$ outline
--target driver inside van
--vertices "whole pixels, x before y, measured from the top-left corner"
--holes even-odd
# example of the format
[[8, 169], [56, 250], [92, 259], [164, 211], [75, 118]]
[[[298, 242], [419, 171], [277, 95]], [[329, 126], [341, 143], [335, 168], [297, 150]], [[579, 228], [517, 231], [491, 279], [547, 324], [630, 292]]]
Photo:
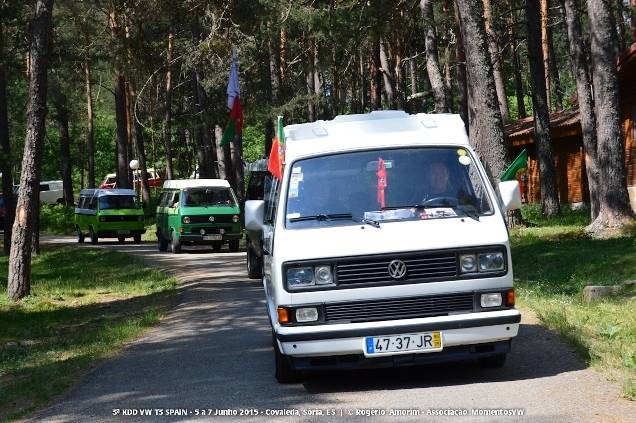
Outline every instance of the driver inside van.
[[428, 185], [423, 201], [431, 200], [437, 198], [457, 198], [457, 191], [452, 182], [451, 181], [449, 168], [444, 162], [435, 162], [427, 166], [426, 175], [426, 181]]

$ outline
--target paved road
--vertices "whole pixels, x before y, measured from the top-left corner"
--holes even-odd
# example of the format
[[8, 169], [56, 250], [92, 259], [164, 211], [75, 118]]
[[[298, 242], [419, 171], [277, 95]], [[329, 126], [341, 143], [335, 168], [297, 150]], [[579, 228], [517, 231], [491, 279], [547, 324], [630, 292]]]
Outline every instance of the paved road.
[[[261, 415], [246, 420], [269, 420], [270, 410], [296, 410], [301, 415], [277, 418], [284, 421], [340, 421], [344, 420], [365, 421], [448, 421], [613, 422], [636, 421], [636, 403], [619, 398], [620, 388], [590, 369], [554, 335], [526, 318], [505, 368], [495, 370], [466, 365], [451, 365], [443, 367], [337, 373], [311, 377], [302, 384], [280, 385], [275, 382], [270, 331], [265, 313], [263, 296], [259, 282], [247, 279], [244, 267], [244, 254], [195, 250], [177, 256], [156, 252], [153, 244], [104, 246], [143, 256], [148, 263], [178, 272], [184, 283], [180, 303], [161, 323], [117, 357], [104, 363], [84, 377], [67, 396], [33, 419], [39, 421], [184, 421], [200, 419], [195, 410], [257, 410]], [[473, 409], [522, 408], [524, 417], [498, 417], [470, 416]], [[186, 409], [188, 416], [161, 417], [153, 410]], [[429, 415], [439, 410], [449, 413], [465, 410], [469, 415], [457, 418]], [[389, 417], [392, 409], [419, 412], [420, 416]], [[388, 413], [383, 416], [355, 416], [355, 412]], [[113, 416], [113, 410], [139, 414], [135, 416]], [[323, 417], [302, 415], [316, 409], [325, 413]], [[141, 417], [140, 410], [152, 411], [153, 417]], [[329, 410], [335, 411], [337, 417], [326, 416]]]

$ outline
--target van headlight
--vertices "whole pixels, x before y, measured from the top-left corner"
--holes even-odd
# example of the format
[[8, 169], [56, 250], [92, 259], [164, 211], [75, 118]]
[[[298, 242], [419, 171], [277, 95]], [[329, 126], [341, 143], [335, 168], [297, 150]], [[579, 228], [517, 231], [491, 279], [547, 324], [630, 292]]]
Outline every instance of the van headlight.
[[502, 252], [493, 252], [489, 253], [481, 253], [478, 255], [479, 265], [479, 272], [486, 272], [499, 271], [504, 269], [504, 265], [505, 263]]
[[496, 307], [500, 307], [502, 304], [502, 297], [501, 293], [487, 293], [485, 294], [481, 294], [480, 300], [480, 304], [482, 308]]
[[317, 321], [319, 317], [318, 311], [316, 307], [305, 307], [296, 309], [296, 322], [300, 323], [313, 322]]
[[188, 224], [191, 223], [191, 218], [189, 216], [185, 216], [184, 218], [183, 216], [183, 222], [184, 224]]
[[505, 270], [505, 251], [490, 251], [486, 250], [482, 251], [469, 252], [459, 255], [459, 266], [461, 274], [499, 272]]
[[322, 287], [331, 285], [335, 285], [333, 278], [332, 267], [331, 265], [317, 265], [315, 266], [291, 267], [286, 269], [287, 287], [291, 290], [300, 289], [308, 287]]
[[232, 220], [234, 223], [238, 223], [240, 218], [238, 215], [234, 215], [232, 219]]

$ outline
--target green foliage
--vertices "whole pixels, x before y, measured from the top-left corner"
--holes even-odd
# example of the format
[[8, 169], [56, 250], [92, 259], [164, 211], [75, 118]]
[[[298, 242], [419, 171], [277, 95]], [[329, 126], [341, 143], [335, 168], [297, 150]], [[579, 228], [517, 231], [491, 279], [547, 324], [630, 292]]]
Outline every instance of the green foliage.
[[40, 204], [40, 231], [44, 233], [55, 234], [64, 234], [66, 235], [74, 233], [74, 208], [61, 205], [56, 205]]
[[[18, 304], [9, 303], [6, 296], [6, 285], [0, 285], [0, 394], [0, 421], [17, 418], [42, 406], [69, 388], [82, 374], [99, 360], [116, 353], [124, 344], [137, 337], [148, 327], [156, 323], [174, 298], [176, 280], [162, 272], [145, 267], [139, 260], [125, 254], [100, 249], [71, 247], [44, 248], [34, 260], [32, 272], [32, 295]], [[7, 278], [7, 257], [0, 257], [0, 278]]]
[[264, 157], [264, 152], [265, 138], [264, 129], [261, 124], [257, 124], [249, 126], [243, 128], [243, 153], [244, 161], [248, 163], [253, 162]]
[[636, 400], [636, 291], [627, 288], [617, 295], [588, 303], [583, 302], [581, 292], [586, 285], [612, 285], [636, 278], [636, 235], [604, 240], [589, 238], [582, 229], [590, 219], [571, 212], [552, 220], [543, 219], [536, 208], [526, 207], [523, 211], [524, 217], [539, 226], [512, 230], [511, 234], [513, 263], [519, 300], [522, 306], [531, 308], [547, 327], [556, 331], [567, 340], [595, 367], [612, 379], [622, 381], [624, 397]]
[[590, 212], [588, 208], [573, 209], [568, 205], [563, 205], [561, 208], [561, 214], [553, 218], [547, 218], [542, 214], [541, 205], [537, 203], [523, 205], [521, 212], [523, 217], [526, 222], [533, 226], [544, 227], [577, 226], [587, 226], [590, 222]]

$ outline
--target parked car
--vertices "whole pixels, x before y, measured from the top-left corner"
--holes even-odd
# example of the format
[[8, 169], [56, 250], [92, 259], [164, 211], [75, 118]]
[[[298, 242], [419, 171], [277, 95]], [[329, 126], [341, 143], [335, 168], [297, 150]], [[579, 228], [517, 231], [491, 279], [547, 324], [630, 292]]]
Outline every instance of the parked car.
[[[272, 177], [267, 168], [267, 159], [262, 159], [253, 163], [249, 163], [246, 167], [248, 178], [246, 193], [246, 200], [263, 200], [269, 192], [271, 185]], [[262, 250], [262, 235], [261, 231], [250, 231], [246, 230], [246, 261], [248, 277], [254, 279], [258, 279], [262, 278], [262, 267], [263, 263]]]
[[[153, 168], [148, 168], [147, 172], [148, 181], [150, 189], [151, 188], [161, 187], [161, 178], [157, 171]], [[105, 189], [117, 187], [117, 178], [115, 173], [110, 173], [112, 174], [107, 174], [104, 180], [100, 185], [99, 188]], [[138, 170], [133, 172], [134, 183], [136, 187], [140, 186], [141, 181], [140, 176], [140, 172], [142, 171]]]
[[136, 193], [129, 189], [86, 189], [81, 191], [74, 217], [78, 242], [83, 243], [87, 235], [93, 245], [98, 243], [99, 238], [117, 238], [120, 243], [131, 237], [137, 243], [141, 242], [141, 235], [145, 233], [144, 220], [144, 213], [137, 199]]
[[[41, 203], [50, 204], [63, 204], [64, 202], [63, 182], [60, 180], [52, 180], [50, 181], [44, 181], [40, 182], [40, 192], [39, 194]], [[17, 197], [19, 188], [19, 185], [13, 185], [13, 194]]]
[[361, 115], [340, 116], [335, 119], [285, 127], [285, 164], [281, 181], [275, 179], [266, 199], [245, 202], [245, 228], [262, 233], [263, 279], [268, 315], [272, 328], [277, 381], [284, 382], [299, 380], [303, 371], [399, 366], [475, 359], [488, 366], [502, 366], [519, 327], [520, 313], [515, 307], [512, 266], [505, 211], [521, 207], [518, 182], [501, 182], [497, 194], [470, 143], [459, 115], [409, 115], [400, 111], [384, 111]]
[[238, 251], [241, 234], [240, 209], [235, 194], [227, 181], [219, 179], [188, 179], [165, 181], [156, 212], [156, 219], [158, 247], [159, 251], [166, 251], [170, 243], [172, 253], [180, 253], [182, 245], [211, 245], [215, 250], [219, 250], [224, 243], [228, 243], [230, 251]]
[[117, 182], [117, 178], [115, 173], [109, 173], [111, 174], [107, 174], [104, 180], [99, 186], [100, 189], [111, 189], [116, 188]]

